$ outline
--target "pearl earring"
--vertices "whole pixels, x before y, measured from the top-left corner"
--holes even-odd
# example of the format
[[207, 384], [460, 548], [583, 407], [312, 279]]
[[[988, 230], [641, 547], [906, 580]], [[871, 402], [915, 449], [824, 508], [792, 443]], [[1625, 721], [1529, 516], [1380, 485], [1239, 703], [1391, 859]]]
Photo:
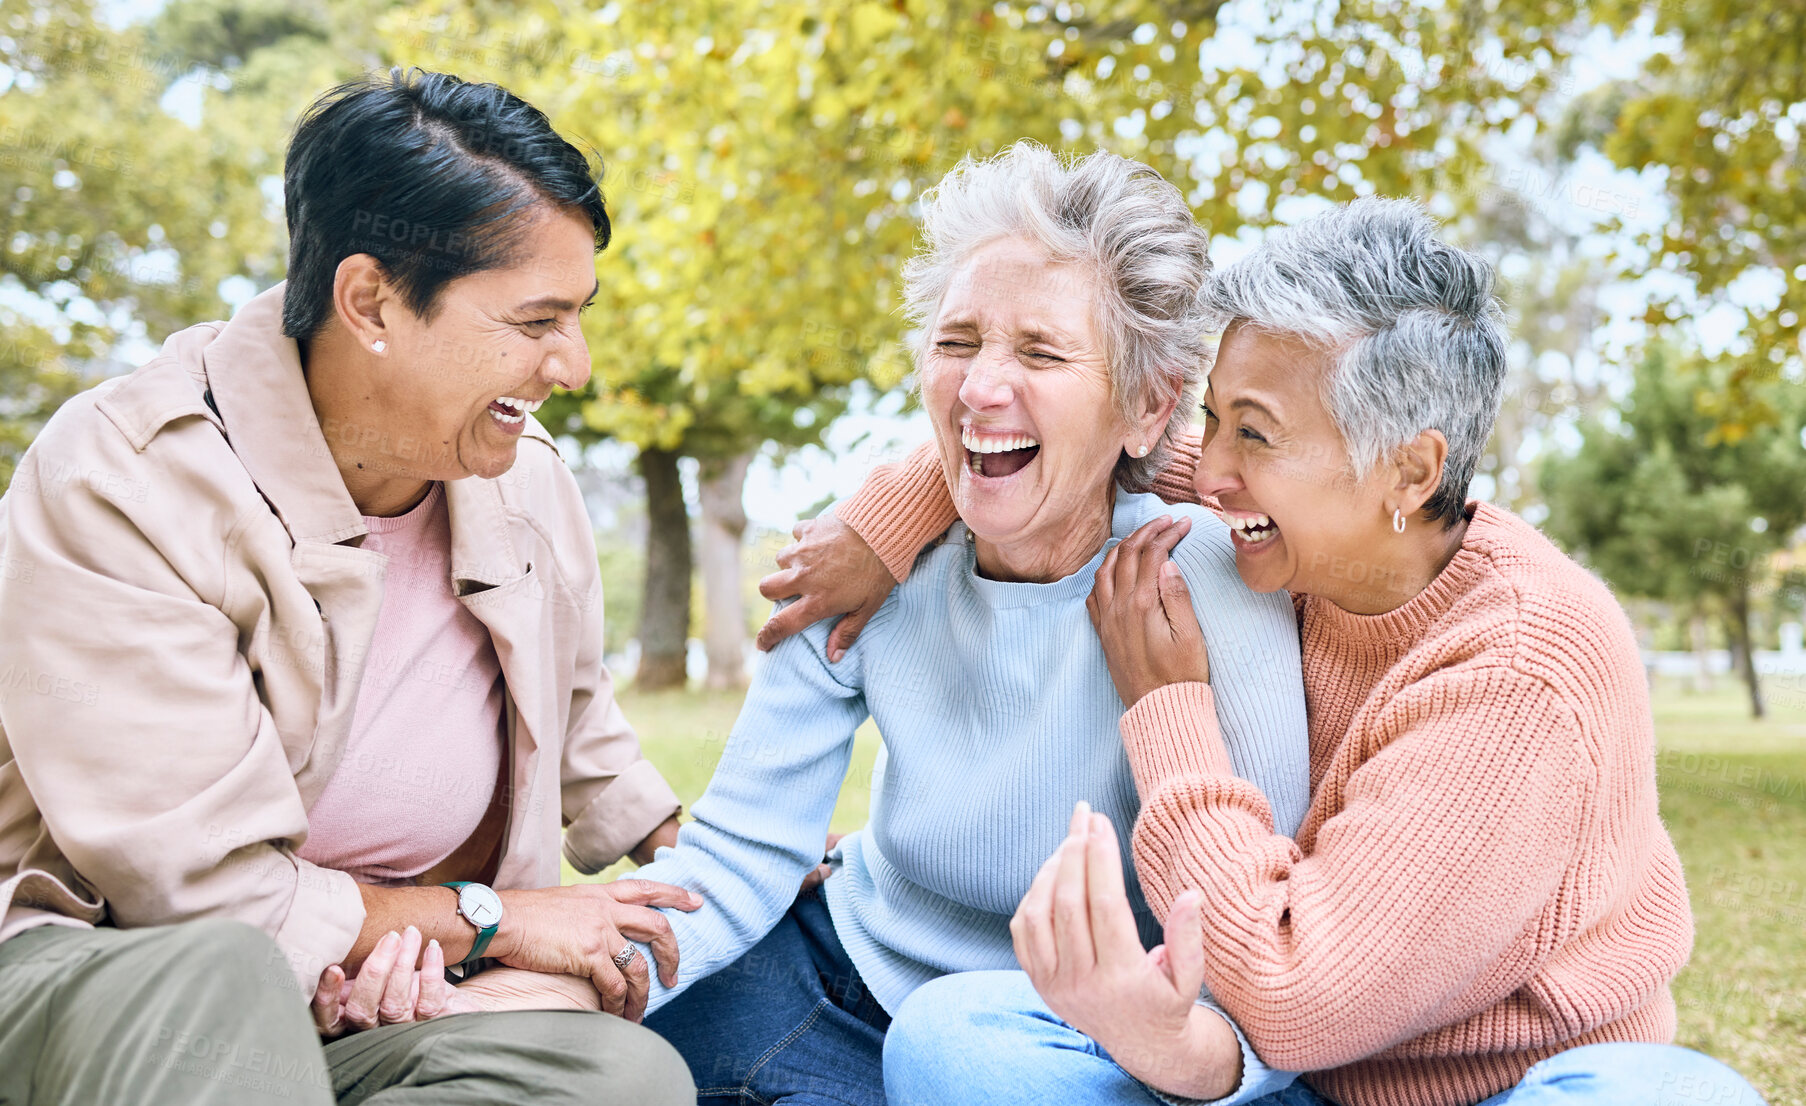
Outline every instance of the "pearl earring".
[[1399, 510], [1395, 508], [1392, 518], [1392, 528], [1395, 533], [1401, 534], [1405, 531], [1406, 522], [1405, 518]]
[[371, 347], [374, 352], [378, 354], [382, 354], [386, 351], [387, 345], [385, 341], [379, 339], [373, 342]]
[[1137, 457], [1145, 457], [1149, 451], [1149, 447], [1144, 444], [1137, 449]]

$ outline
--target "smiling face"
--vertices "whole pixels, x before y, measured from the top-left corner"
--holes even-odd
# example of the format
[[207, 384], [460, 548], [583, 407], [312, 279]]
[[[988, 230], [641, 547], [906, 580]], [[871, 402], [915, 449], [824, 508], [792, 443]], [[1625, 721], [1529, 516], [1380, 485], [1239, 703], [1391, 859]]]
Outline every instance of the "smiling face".
[[[341, 277], [342, 317], [354, 320], [359, 350], [367, 354], [354, 369], [323, 380], [310, 372], [310, 384], [340, 470], [377, 479], [405, 483], [503, 475], [513, 464], [526, 417], [557, 387], [579, 389], [590, 377], [590, 359], [578, 316], [596, 292], [594, 231], [586, 217], [539, 208], [525, 215], [514, 264], [462, 276], [444, 285], [431, 319], [416, 315], [380, 277]], [[344, 430], [335, 435], [329, 416]]]
[[1264, 593], [1280, 589], [1338, 597], [1360, 588], [1385, 588], [1389, 569], [1377, 563], [1374, 550], [1387, 548], [1385, 497], [1392, 482], [1386, 465], [1375, 465], [1364, 480], [1355, 480], [1344, 440], [1322, 398], [1322, 384], [1331, 364], [1328, 353], [1300, 341], [1238, 324], [1225, 332], [1205, 395], [1204, 451], [1195, 473], [1198, 493], [1217, 498], [1231, 524], [1239, 574], [1250, 588]]
[[978, 540], [981, 568], [1000, 578], [1052, 579], [1081, 567], [1108, 536], [1113, 469], [1128, 443], [1151, 442], [1157, 433], [1126, 425], [1112, 396], [1110, 367], [1092, 324], [1095, 282], [1082, 266], [1051, 262], [1040, 246], [1008, 237], [982, 246], [956, 271], [930, 329], [922, 376], [922, 400], [933, 422], [946, 478], [959, 514]]

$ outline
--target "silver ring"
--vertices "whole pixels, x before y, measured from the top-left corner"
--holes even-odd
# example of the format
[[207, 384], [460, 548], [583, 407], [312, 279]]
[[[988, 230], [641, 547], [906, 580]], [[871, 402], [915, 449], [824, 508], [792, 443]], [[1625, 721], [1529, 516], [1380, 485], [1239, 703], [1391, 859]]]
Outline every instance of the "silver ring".
[[620, 969], [624, 971], [640, 956], [639, 951], [632, 943], [624, 945], [622, 949], [612, 956], [612, 962]]

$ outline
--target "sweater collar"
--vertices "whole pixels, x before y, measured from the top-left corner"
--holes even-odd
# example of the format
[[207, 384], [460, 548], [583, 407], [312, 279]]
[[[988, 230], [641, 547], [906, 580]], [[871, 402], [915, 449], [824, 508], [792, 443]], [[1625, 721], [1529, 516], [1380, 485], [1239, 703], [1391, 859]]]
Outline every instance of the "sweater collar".
[[1509, 514], [1485, 501], [1469, 500], [1471, 516], [1459, 550], [1423, 590], [1397, 609], [1379, 614], [1363, 615], [1349, 612], [1316, 595], [1305, 596], [1305, 618], [1320, 624], [1336, 640], [1401, 653], [1425, 636], [1433, 626], [1447, 614], [1461, 596], [1471, 590], [1484, 571], [1490, 547]]

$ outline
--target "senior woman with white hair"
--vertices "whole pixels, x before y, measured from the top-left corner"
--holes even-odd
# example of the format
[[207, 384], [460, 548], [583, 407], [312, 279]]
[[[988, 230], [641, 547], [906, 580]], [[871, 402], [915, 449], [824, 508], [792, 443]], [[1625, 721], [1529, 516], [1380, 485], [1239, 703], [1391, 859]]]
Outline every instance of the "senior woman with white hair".
[[[947, 973], [1014, 966], [1009, 920], [1046, 854], [1063, 838], [1075, 800], [1122, 820], [1136, 809], [1134, 782], [1116, 730], [1123, 709], [1084, 611], [1093, 576], [1112, 544], [1167, 510], [1156, 496], [1136, 493], [1167, 460], [1206, 361], [1208, 245], [1178, 190], [1143, 164], [1099, 152], [1067, 166], [1044, 148], [1024, 142], [987, 161], [963, 162], [924, 200], [925, 249], [905, 270], [906, 309], [921, 333], [917, 353], [923, 403], [935, 429], [937, 464], [930, 478], [959, 504], [959, 522], [878, 609], [858, 647], [831, 656], [824, 626], [808, 629], [774, 651], [760, 672], [693, 822], [638, 875], [700, 892], [702, 909], [668, 916], [682, 956], [677, 987], [653, 981], [647, 1023], [674, 1043], [692, 1068], [703, 1101], [883, 1103], [881, 1056], [888, 1021], [917, 987]], [[1183, 510], [1195, 532], [1172, 553], [1199, 598], [1198, 615], [1215, 652], [1231, 759], [1273, 798], [1276, 819], [1289, 828], [1301, 818], [1307, 782], [1296, 635], [1284, 596], [1255, 596], [1236, 579], [1228, 529], [1202, 510]], [[1259, 1062], [1194, 987], [1160, 1008], [1158, 1032], [1221, 1055], [1219, 1094], [1257, 1095], [1271, 1086]], [[797, 881], [815, 867], [859, 727], [869, 715], [883, 739], [867, 828], [840, 841], [822, 891], [796, 896]], [[1159, 940], [1159, 927], [1131, 884], [1125, 898], [1137, 947]], [[1094, 1069], [1138, 1087], [1115, 1063], [1093, 1056]]]
[[[1091, 609], [1115, 683], [1130, 709], [1120, 727], [1143, 806], [1131, 837], [1140, 886], [1167, 921], [1172, 976], [1204, 979], [1267, 1063], [1307, 1073], [1268, 1106], [1447, 1106], [1706, 1101], [1756, 1106], [1761, 1097], [1724, 1064], [1671, 1045], [1677, 1018], [1668, 983], [1687, 959], [1693, 928], [1679, 860], [1658, 816], [1648, 691], [1630, 626], [1608, 590], [1522, 519], [1466, 495], [1501, 399], [1506, 341], [1487, 263], [1437, 240], [1433, 222], [1411, 202], [1364, 200], [1282, 232], [1214, 279], [1208, 301], [1229, 323], [1208, 387], [1194, 489], [1233, 526], [1238, 574], [1256, 592], [1294, 592], [1310, 723], [1313, 799], [1301, 828], [1288, 833], [1259, 787], [1224, 755], [1214, 649], [1200, 638], [1183, 577], [1171, 573], [1164, 549], [1175, 526], [1154, 525], [1123, 542], [1099, 567]], [[1112, 820], [1083, 816], [1043, 869], [1015, 919], [1018, 953], [1040, 997], [1068, 1024], [1104, 1040], [1161, 996], [1121, 937], [1122, 879]], [[1015, 1010], [991, 973], [929, 984], [899, 1013], [885, 1059], [892, 1104], [1024, 1101], [1020, 1042], [1058, 1039], [1043, 1017]], [[894, 523], [865, 531], [876, 540], [945, 511], [905, 485], [869, 496]], [[1219, 1059], [1183, 1045], [1163, 1046], [1168, 1068], [1204, 1072]], [[874, 558], [864, 573], [840, 571], [850, 587], [884, 573]], [[1038, 1065], [1053, 1078], [1055, 1049], [1042, 1048]]]

